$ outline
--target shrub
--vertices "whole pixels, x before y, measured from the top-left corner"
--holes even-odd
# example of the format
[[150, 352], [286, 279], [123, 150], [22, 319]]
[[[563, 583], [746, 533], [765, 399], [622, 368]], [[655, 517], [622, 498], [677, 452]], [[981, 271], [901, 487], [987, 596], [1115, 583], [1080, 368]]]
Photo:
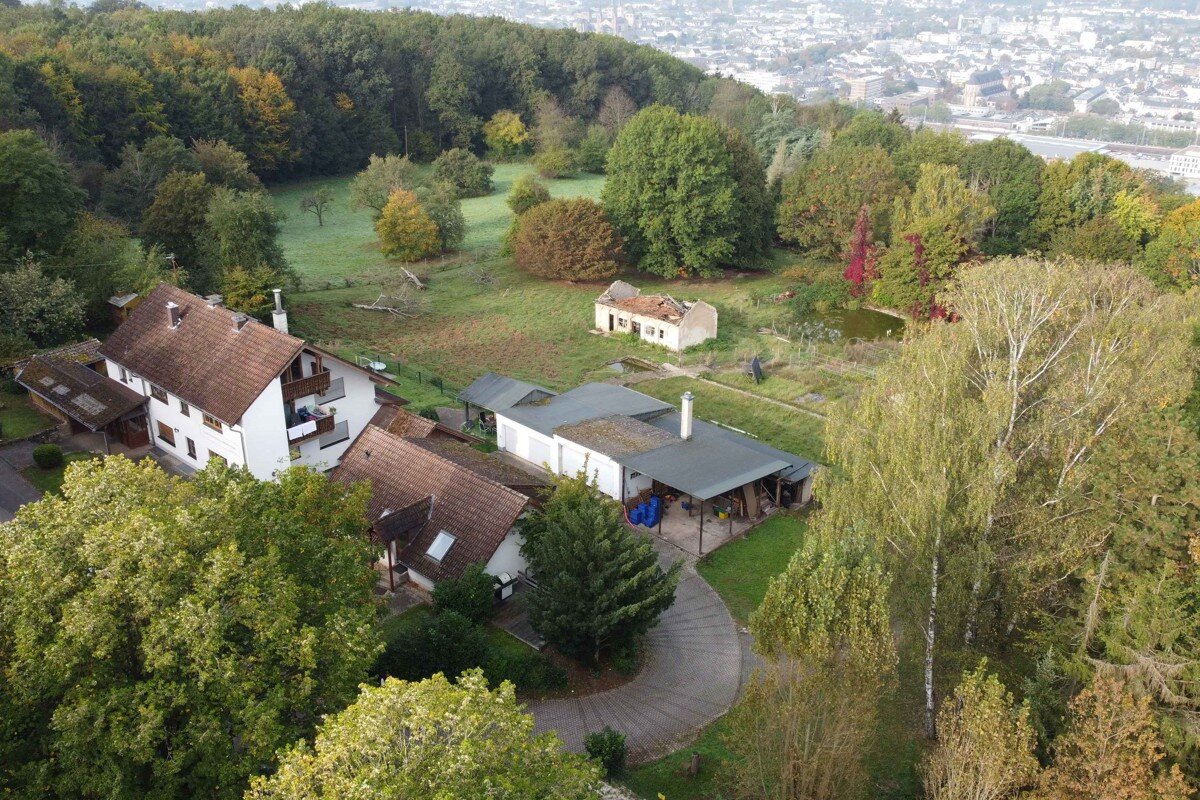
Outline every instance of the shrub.
[[623, 771], [627, 755], [626, 736], [615, 731], [610, 727], [606, 726], [602, 731], [590, 733], [585, 737], [585, 747], [588, 757], [597, 763], [603, 770], [605, 777], [611, 777]]
[[455, 612], [478, 624], [484, 624], [489, 620], [493, 612], [494, 590], [495, 584], [494, 577], [486, 572], [483, 564], [477, 563], [468, 566], [461, 577], [457, 579], [444, 580], [436, 585], [432, 593], [434, 609], [439, 613], [448, 611]]
[[466, 224], [460, 202], [453, 187], [443, 184], [437, 184], [432, 187], [420, 187], [414, 192], [420, 205], [437, 227], [440, 247], [442, 251], [454, 250], [460, 246], [465, 236]]
[[483, 630], [458, 612], [446, 611], [426, 618], [417, 623], [405, 625], [396, 630], [385, 644], [385, 650], [376, 661], [375, 672], [379, 677], [390, 676], [405, 680], [419, 680], [440, 672], [450, 677], [456, 677], [464, 671], [482, 665], [488, 654], [488, 646]]
[[588, 128], [587, 134], [578, 146], [576, 165], [578, 169], [584, 172], [598, 174], [604, 174], [608, 152], [611, 147], [611, 139], [606, 129], [599, 125], [594, 125]]
[[577, 167], [577, 154], [572, 150], [565, 147], [553, 147], [538, 154], [533, 161], [540, 176], [547, 178], [560, 178], [574, 174]]
[[64, 464], [65, 460], [62, 449], [58, 445], [52, 444], [43, 444], [34, 448], [32, 455], [35, 464], [42, 469], [48, 470], [60, 467]]
[[404, 190], [394, 190], [375, 225], [382, 252], [386, 255], [405, 261], [416, 261], [438, 252], [440, 248], [439, 231], [437, 225], [422, 207], [414, 193]]
[[514, 181], [506, 202], [510, 208], [515, 214], [520, 215], [532, 208], [551, 199], [550, 193], [546, 186], [539, 181], [531, 174], [523, 174]]
[[521, 216], [512, 242], [513, 256], [518, 266], [540, 277], [570, 280], [597, 280], [609, 278], [617, 274], [623, 257], [620, 241], [601, 205], [586, 198], [550, 200], [536, 206]]
[[521, 653], [496, 648], [489, 655], [483, 668], [489, 682], [494, 686], [505, 680], [512, 682], [520, 691], [542, 691], [563, 689], [568, 686], [567, 672], [546, 656], [531, 649]]
[[492, 176], [494, 169], [490, 163], [482, 161], [467, 149], [455, 148], [441, 154], [433, 163], [435, 180], [453, 186], [459, 198], [485, 196], [493, 191]]

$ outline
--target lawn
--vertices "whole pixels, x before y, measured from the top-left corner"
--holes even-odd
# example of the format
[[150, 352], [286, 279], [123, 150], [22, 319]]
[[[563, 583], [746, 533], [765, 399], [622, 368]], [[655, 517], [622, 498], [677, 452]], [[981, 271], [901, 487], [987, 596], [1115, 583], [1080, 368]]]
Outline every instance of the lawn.
[[[722, 741], [726, 728], [723, 720], [719, 720], [703, 731], [693, 744], [659, 760], [628, 769], [617, 781], [627, 787], [638, 796], [647, 800], [656, 800], [661, 793], [667, 800], [699, 800], [715, 797], [715, 778], [729, 754]], [[700, 768], [696, 777], [688, 776], [687, 771], [693, 751], [700, 754]]]
[[57, 422], [37, 409], [30, 399], [28, 394], [20, 394], [0, 392], [0, 441], [22, 438], [56, 426]]
[[746, 624], [750, 615], [762, 601], [771, 578], [784, 571], [792, 555], [799, 548], [808, 524], [801, 515], [786, 511], [778, 511], [743, 537], [727, 544], [705, 557], [697, 565], [699, 573], [721, 596], [734, 618], [742, 625]]
[[22, 474], [31, 484], [44, 493], [57, 493], [61, 491], [66, 469], [73, 462], [84, 461], [99, 457], [91, 453], [81, 452], [65, 453], [63, 466], [49, 469], [43, 469], [35, 464], [22, 469]]
[[820, 459], [823, 453], [824, 420], [798, 410], [794, 411], [702, 380], [683, 377], [637, 383], [636, 389], [659, 399], [679, 405], [679, 399], [685, 391], [690, 391], [696, 398], [694, 407], [697, 418], [716, 422], [739, 429], [773, 446], [815, 461]]

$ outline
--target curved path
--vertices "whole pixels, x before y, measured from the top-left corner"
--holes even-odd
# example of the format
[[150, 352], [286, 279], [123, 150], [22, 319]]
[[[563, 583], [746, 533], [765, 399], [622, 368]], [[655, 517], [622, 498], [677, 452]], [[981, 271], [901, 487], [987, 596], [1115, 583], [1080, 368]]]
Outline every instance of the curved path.
[[[629, 683], [608, 691], [577, 698], [562, 698], [531, 703], [527, 710], [534, 714], [536, 731], [556, 730], [570, 750], [583, 752], [585, 735], [608, 726], [626, 735], [630, 761], [640, 762], [664, 756], [690, 743], [699, 730], [724, 714], [738, 697], [743, 671], [743, 650], [737, 627], [718, 594], [696, 573], [694, 561], [688, 558], [684, 565], [674, 602], [647, 636], [645, 660], [640, 673]], [[680, 555], [676, 549], [658, 539], [653, 540], [664, 565]]]

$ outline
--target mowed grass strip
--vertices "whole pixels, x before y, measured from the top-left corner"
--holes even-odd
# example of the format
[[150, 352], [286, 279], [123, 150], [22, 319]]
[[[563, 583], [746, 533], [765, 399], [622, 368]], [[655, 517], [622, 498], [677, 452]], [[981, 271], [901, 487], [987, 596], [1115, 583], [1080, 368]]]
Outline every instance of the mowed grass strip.
[[771, 579], [784, 571], [792, 556], [800, 546], [807, 529], [807, 522], [799, 513], [779, 510], [744, 536], [721, 547], [698, 562], [697, 568], [702, 577], [718, 592], [733, 616], [741, 625], [746, 625], [752, 612], [761, 604]]

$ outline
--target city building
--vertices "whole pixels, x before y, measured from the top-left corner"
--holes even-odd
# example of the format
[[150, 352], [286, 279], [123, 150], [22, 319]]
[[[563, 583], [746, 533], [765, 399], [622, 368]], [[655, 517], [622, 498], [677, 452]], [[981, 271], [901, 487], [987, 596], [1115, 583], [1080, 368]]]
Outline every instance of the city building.
[[974, 72], [966, 81], [963, 91], [963, 105], [971, 107], [993, 107], [1004, 105], [1012, 98], [1004, 84], [1002, 75], [997, 69]]
[[849, 79], [849, 102], [869, 102], [883, 95], [885, 84], [885, 77], [878, 75], [869, 75]]
[[1170, 174], [1187, 179], [1200, 179], [1200, 145], [1191, 145], [1171, 155], [1168, 168]]

